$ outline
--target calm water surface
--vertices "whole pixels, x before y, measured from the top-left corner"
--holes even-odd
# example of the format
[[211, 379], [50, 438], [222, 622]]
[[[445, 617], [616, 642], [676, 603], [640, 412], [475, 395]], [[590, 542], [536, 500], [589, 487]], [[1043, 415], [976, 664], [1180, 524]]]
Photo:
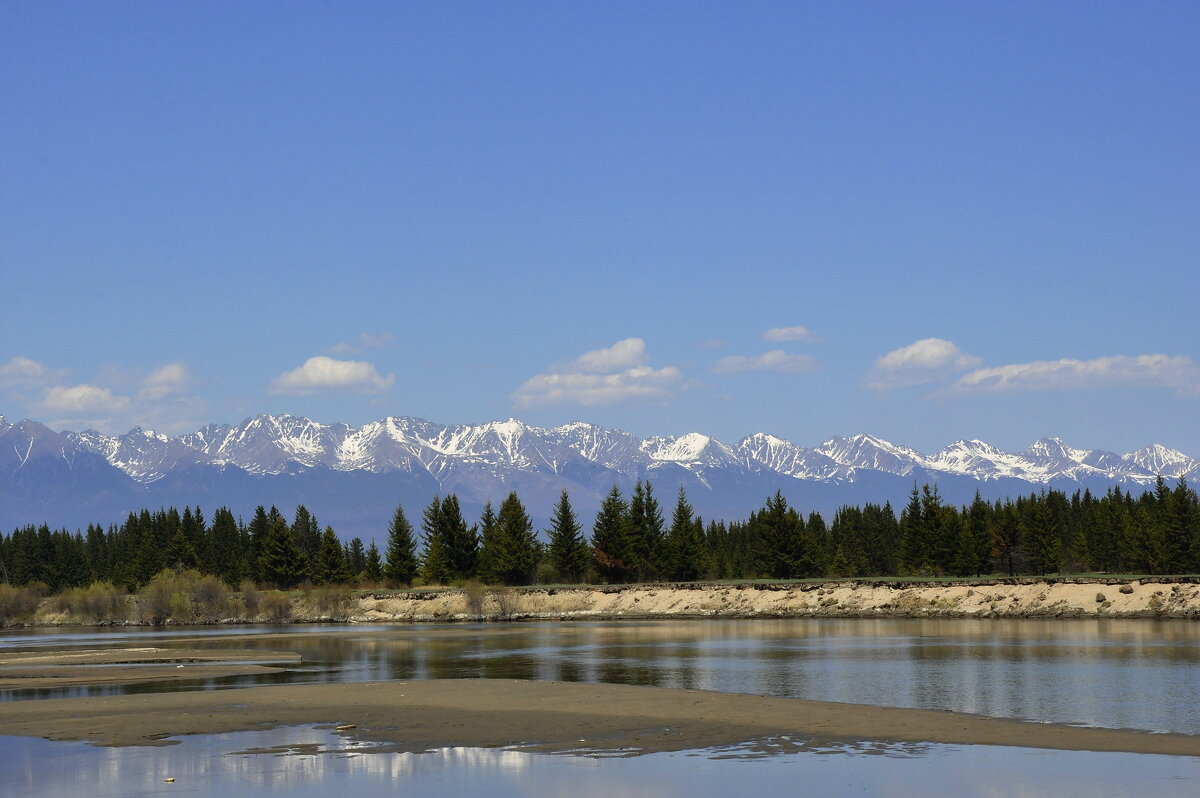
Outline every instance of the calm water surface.
[[[338, 794], [366, 798], [401, 795], [447, 796], [611, 798], [624, 795], [695, 798], [754, 795], [889, 796], [896, 798], [957, 798], [961, 796], [1043, 796], [1191, 798], [1200, 790], [1200, 765], [1195, 758], [1049, 751], [1014, 748], [934, 745], [903, 748], [876, 748], [785, 754], [758, 759], [731, 757], [729, 752], [704, 751], [623, 758], [555, 756], [500, 749], [447, 748], [421, 754], [361, 753], [324, 730], [294, 728], [188, 738], [175, 747], [101, 749], [79, 744], [0, 736], [0, 793], [8, 798], [84, 795], [94, 798], [129, 798], [137, 796], [211, 796], [323, 798]], [[286, 754], [241, 753], [252, 748], [292, 747]]]
[[1200, 734], [1200, 624], [1179, 621], [899, 620], [792, 619], [772, 621], [716, 621], [329, 627], [231, 627], [148, 631], [108, 630], [68, 633], [39, 629], [0, 635], [0, 651], [45, 648], [150, 645], [297, 651], [304, 663], [282, 674], [124, 687], [65, 688], [0, 692], [0, 699], [18, 699], [184, 689], [215, 689], [249, 684], [439, 678], [517, 678], [652, 685], [957, 711], [1032, 720]]
[[[118, 687], [7, 691], [0, 698], [11, 700], [148, 691], [218, 689], [252, 684], [468, 677], [545, 679], [655, 685], [969, 712], [1036, 720], [1200, 734], [1200, 625], [1180, 622], [1125, 621], [813, 620], [327, 627], [247, 627], [69, 632], [29, 630], [0, 634], [0, 651], [123, 646], [201, 647], [296, 651], [304, 663], [281, 674]], [[746, 750], [651, 754], [632, 758], [542, 755], [512, 750], [451, 748], [419, 754], [367, 752], [325, 730], [298, 727], [189, 738], [169, 747], [115, 749], [0, 735], [0, 794], [6, 798], [81, 795], [97, 798], [167, 795], [324, 798], [335, 793], [359, 796], [589, 796], [646, 795], [661, 797], [801, 794], [919, 796], [1192, 796], [1200, 793], [1200, 762], [1197, 758], [941, 745], [855, 747], [781, 753], [756, 759]], [[275, 748], [282, 753], [244, 753], [250, 748]]]

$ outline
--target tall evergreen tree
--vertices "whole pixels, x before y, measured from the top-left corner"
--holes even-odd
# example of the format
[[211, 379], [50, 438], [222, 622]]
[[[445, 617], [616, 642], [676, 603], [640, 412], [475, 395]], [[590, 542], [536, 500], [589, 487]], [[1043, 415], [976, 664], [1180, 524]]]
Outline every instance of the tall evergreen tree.
[[416, 543], [411, 525], [408, 521], [401, 505], [397, 505], [388, 532], [388, 542], [383, 574], [388, 583], [393, 587], [410, 586], [417, 571]]
[[422, 536], [423, 548], [420, 567], [422, 575], [427, 583], [444, 584], [449, 582], [452, 574], [442, 507], [444, 507], [440, 496], [435, 496], [424, 512], [422, 518]]
[[681, 484], [677, 497], [677, 501], [672, 516], [672, 522], [668, 532], [666, 546], [668, 553], [668, 574], [671, 579], [678, 581], [693, 581], [699, 578], [703, 570], [704, 549], [702, 536], [692, 507], [688, 502], [684, 488]]
[[554, 511], [549, 532], [549, 560], [559, 580], [572, 583], [581, 581], [588, 564], [590, 553], [580, 525], [577, 520], [567, 492], [563, 490]]
[[175, 531], [168, 544], [165, 556], [165, 565], [170, 568], [181, 570], [194, 569], [197, 565], [197, 556], [191, 542], [185, 534], [181, 525]]
[[614, 484], [608, 496], [603, 500], [593, 525], [591, 546], [594, 564], [598, 573], [603, 581], [610, 584], [627, 582], [633, 569], [628, 540], [628, 506], [624, 500], [617, 485]]
[[351, 578], [351, 571], [348, 567], [341, 544], [332, 527], [327, 526], [321, 537], [311, 571], [313, 581], [318, 585], [331, 584], [347, 584]]
[[285, 590], [295, 587], [308, 576], [308, 565], [296, 542], [292, 529], [280, 515], [276, 514], [269, 527], [259, 548], [258, 572], [262, 581]]
[[795, 574], [797, 558], [801, 555], [801, 537], [804, 533], [803, 523], [798, 514], [788, 506], [787, 499], [777, 490], [761, 510], [751, 518], [750, 525], [757, 547], [761, 574], [776, 579], [792, 578]]
[[526, 585], [532, 581], [537, 566], [538, 548], [531, 520], [515, 492], [511, 492], [501, 504], [497, 517], [498, 545], [491, 559], [491, 566], [497, 578], [507, 585]]
[[221, 507], [214, 513], [212, 525], [208, 535], [211, 567], [213, 572], [231, 586], [237, 586], [242, 576], [243, 555], [238, 525], [231, 511], [225, 507]]
[[477, 531], [474, 527], [468, 527], [462, 515], [459, 500], [453, 492], [442, 500], [439, 519], [439, 531], [446, 554], [450, 578], [455, 579], [468, 579], [475, 576], [479, 547]]
[[1049, 505], [1043, 497], [1031, 497], [1026, 519], [1027, 528], [1025, 536], [1028, 542], [1030, 565], [1034, 572], [1040, 575], [1059, 572], [1061, 568], [1061, 541], [1059, 532], [1055, 527], [1053, 514]]
[[305, 505], [301, 504], [297, 506], [291, 528], [298, 547], [314, 570], [311, 574], [313, 581], [317, 581], [316, 576], [315, 565], [322, 542], [322, 531], [315, 516], [309, 511]]
[[367, 549], [366, 556], [366, 560], [364, 573], [367, 580], [373, 585], [377, 585], [383, 578], [383, 562], [380, 551], [375, 541], [373, 539]]
[[477, 529], [480, 545], [476, 573], [477, 577], [486, 583], [492, 583], [499, 580], [496, 569], [496, 555], [500, 545], [498, 521], [490, 499], [485, 504]]

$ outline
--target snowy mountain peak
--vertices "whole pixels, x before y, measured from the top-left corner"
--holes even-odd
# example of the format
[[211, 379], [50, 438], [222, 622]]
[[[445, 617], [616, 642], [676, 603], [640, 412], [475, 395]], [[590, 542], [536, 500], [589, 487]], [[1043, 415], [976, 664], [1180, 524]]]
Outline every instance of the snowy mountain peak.
[[849, 437], [835, 437], [815, 447], [816, 451], [843, 465], [858, 468], [884, 471], [905, 476], [915, 468], [925, 465], [925, 457], [918, 452], [907, 447], [896, 445], [882, 439], [866, 434], [857, 434]]
[[676, 437], [670, 436], [648, 438], [643, 442], [642, 449], [652, 460], [680, 462], [693, 462], [713, 452], [707, 452], [711, 445], [718, 447], [718, 456], [729, 455], [728, 448], [708, 436], [693, 432]]
[[[474, 425], [443, 425], [417, 418], [391, 416], [353, 428], [345, 424], [324, 424], [297, 416], [264, 414], [233, 424], [210, 424], [190, 434], [172, 437], [138, 427], [115, 437], [92, 430], [62, 433], [59, 450], [95, 453], [138, 482], [146, 485], [189, 467], [234, 467], [259, 476], [293, 474], [312, 469], [414, 474], [456, 488], [486, 473], [488, 479], [596, 478], [603, 481], [640, 479], [650, 470], [681, 466], [706, 484], [718, 471], [742, 479], [786, 479], [852, 483], [870, 471], [924, 480], [948, 474], [979, 480], [1015, 479], [1037, 484], [1066, 481], [1102, 480], [1151, 485], [1157, 473], [1200, 481], [1200, 461], [1157, 443], [1127, 454], [1074, 448], [1059, 438], [1043, 438], [1019, 453], [1006, 452], [980, 439], [958, 440], [930, 456], [867, 434], [831, 438], [811, 450], [764, 431], [751, 434], [732, 446], [699, 432], [645, 438], [579, 421], [544, 430], [513, 418]], [[60, 437], [40, 424], [23, 420], [17, 427], [0, 415], [0, 433], [25, 439]]]
[[1123, 459], [1135, 464], [1153, 474], [1160, 474], [1166, 477], [1177, 478], [1200, 468], [1200, 461], [1174, 449], [1169, 448], [1161, 444], [1155, 443], [1124, 455]]

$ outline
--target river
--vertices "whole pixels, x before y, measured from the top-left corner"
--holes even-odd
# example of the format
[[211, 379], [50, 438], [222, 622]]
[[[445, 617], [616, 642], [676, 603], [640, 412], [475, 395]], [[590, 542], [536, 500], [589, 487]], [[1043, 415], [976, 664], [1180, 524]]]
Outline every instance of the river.
[[[0, 651], [131, 646], [242, 648], [298, 651], [303, 664], [282, 673], [145, 685], [3, 691], [0, 701], [161, 690], [223, 689], [252, 684], [483, 677], [626, 683], [953, 711], [1047, 722], [1200, 734], [1200, 625], [1182, 621], [1110, 620], [787, 619], [773, 620], [387, 626], [174, 628], [167, 630], [16, 630], [0, 635]], [[895, 795], [1195, 794], [1200, 787], [1200, 762], [1192, 758], [971, 746], [848, 746], [764, 756], [758, 750], [706, 751], [621, 758], [560, 757], [499, 750], [445, 749], [425, 754], [315, 753], [304, 747], [268, 754], [234, 754], [252, 748], [313, 745], [336, 749], [342, 742], [317, 729], [296, 728], [195, 738], [169, 748], [99, 749], [84, 745], [0, 736], [4, 796], [61, 795], [83, 788], [93, 796], [174, 794], [315, 795], [352, 785], [356, 795], [394, 794], [399, 783], [410, 794], [497, 795], [619, 794], [724, 795], [749, 789], [774, 795], [802, 785], [828, 795], [887, 793]]]

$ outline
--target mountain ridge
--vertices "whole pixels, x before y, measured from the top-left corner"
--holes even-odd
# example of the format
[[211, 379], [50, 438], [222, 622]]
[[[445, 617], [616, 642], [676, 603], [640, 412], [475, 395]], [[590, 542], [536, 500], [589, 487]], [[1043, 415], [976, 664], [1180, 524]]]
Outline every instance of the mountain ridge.
[[138, 427], [117, 436], [91, 430], [56, 432], [36, 421], [0, 419], [0, 524], [110, 520], [99, 516], [159, 502], [176, 504], [319, 503], [344, 523], [368, 523], [376, 535], [397, 500], [425, 503], [435, 493], [457, 492], [469, 509], [516, 490], [535, 514], [552, 505], [560, 490], [568, 490], [583, 513], [594, 508], [614, 483], [625, 489], [638, 479], [651, 480], [666, 495], [681, 486], [706, 517], [741, 518], [777, 489], [795, 503], [824, 512], [866, 501], [902, 501], [914, 482], [936, 482], [948, 501], [966, 501], [976, 489], [993, 498], [1050, 488], [1105, 490], [1115, 484], [1142, 490], [1158, 478], [1200, 480], [1200, 460], [1156, 442], [1126, 454], [1073, 447], [1058, 438], [1042, 438], [1020, 452], [1008, 452], [978, 439], [956, 441], [931, 454], [863, 433], [830, 439], [808, 448], [769, 433], [755, 432], [732, 444], [698, 432], [645, 437], [580, 421], [542, 429], [512, 418], [477, 424], [441, 424], [414, 417], [390, 416], [355, 427], [342, 423], [326, 424], [300, 416], [261, 414], [234, 424], [208, 424], [193, 432], [172, 437]]

